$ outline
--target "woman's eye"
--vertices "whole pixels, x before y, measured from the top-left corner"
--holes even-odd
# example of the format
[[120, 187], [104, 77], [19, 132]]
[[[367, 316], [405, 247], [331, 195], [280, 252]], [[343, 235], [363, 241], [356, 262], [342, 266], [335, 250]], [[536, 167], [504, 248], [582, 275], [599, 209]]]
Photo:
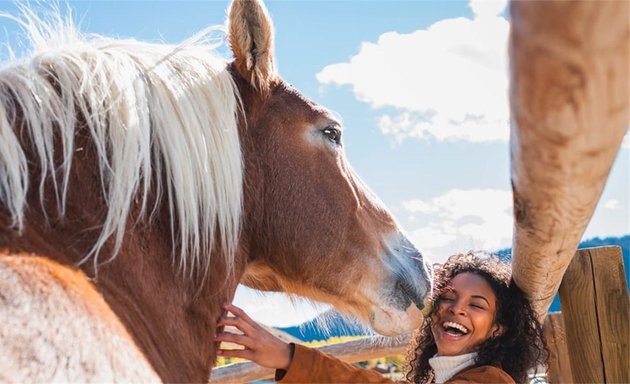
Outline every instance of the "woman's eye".
[[341, 145], [341, 132], [339, 129], [331, 127], [327, 127], [322, 131], [323, 133], [329, 140], [337, 145]]

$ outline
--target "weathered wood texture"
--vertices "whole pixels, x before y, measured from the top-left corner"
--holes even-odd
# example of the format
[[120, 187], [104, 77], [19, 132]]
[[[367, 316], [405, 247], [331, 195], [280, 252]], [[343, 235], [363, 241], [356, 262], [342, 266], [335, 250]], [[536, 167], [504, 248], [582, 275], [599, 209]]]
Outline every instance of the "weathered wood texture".
[[630, 303], [620, 247], [602, 247], [579, 250], [567, 270], [560, 289], [560, 299], [566, 327], [567, 342], [574, 382], [583, 383], [630, 383]]
[[511, 80], [510, 99], [512, 115], [511, 124], [511, 160], [515, 223], [513, 248], [514, 258], [514, 277], [518, 284], [533, 300], [539, 315], [544, 316], [591, 217], [629, 124], [630, 94], [630, 1], [517, 1], [511, 3], [511, 27], [510, 46]]
[[562, 312], [555, 312], [547, 315], [543, 324], [543, 328], [550, 352], [549, 364], [547, 374], [547, 379], [551, 384], [564, 383], [572, 383], [573, 381], [569, 356], [567, 345], [565, 325]]
[[[409, 345], [411, 334], [406, 332], [405, 334], [392, 338], [376, 337], [372, 337], [341, 343], [321, 346], [316, 348], [326, 353], [333, 355], [342, 360], [351, 363], [400, 354], [405, 354]], [[211, 383], [240, 383], [274, 377], [274, 370], [263, 368], [251, 362], [244, 362], [216, 368], [212, 372]]]

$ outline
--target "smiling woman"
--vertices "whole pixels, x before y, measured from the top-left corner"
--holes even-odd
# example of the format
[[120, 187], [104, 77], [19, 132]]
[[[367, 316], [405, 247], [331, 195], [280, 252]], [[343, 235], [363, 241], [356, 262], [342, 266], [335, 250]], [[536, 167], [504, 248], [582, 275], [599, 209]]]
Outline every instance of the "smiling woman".
[[[528, 369], [546, 361], [548, 353], [541, 326], [531, 305], [522, 292], [511, 280], [511, 267], [494, 256], [482, 257], [470, 252], [452, 256], [436, 272], [432, 314], [417, 333], [408, 357], [411, 369], [407, 377], [410, 382], [428, 382], [432, 379], [439, 383], [447, 381], [451, 375], [472, 366], [492, 371], [496, 374], [507, 373], [515, 382], [526, 382]], [[481, 382], [493, 381], [483, 377]]]

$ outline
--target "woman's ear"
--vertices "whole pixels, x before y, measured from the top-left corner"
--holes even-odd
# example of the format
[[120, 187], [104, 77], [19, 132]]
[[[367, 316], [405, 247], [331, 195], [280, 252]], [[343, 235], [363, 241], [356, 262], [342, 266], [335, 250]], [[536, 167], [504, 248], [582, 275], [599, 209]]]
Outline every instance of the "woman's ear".
[[494, 327], [492, 334], [492, 337], [498, 337], [503, 335], [507, 329], [507, 326], [499, 324], [495, 324]]

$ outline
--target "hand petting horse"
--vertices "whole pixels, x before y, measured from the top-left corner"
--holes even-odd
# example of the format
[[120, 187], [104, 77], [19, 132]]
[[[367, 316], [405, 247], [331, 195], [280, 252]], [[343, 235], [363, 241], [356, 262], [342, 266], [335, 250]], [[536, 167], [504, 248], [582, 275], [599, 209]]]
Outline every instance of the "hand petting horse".
[[206, 382], [215, 358], [214, 338], [223, 303], [231, 301], [239, 281], [258, 289], [286, 292], [329, 303], [369, 324], [376, 331], [389, 336], [413, 329], [423, 320], [420, 311], [431, 288], [431, 273], [419, 251], [410, 243], [385, 207], [365, 187], [344, 158], [343, 128], [329, 111], [309, 100], [281, 79], [274, 68], [273, 27], [266, 10], [259, 1], [235, 0], [229, 12], [229, 38], [235, 60], [226, 63], [203, 43], [203, 34], [176, 46], [80, 35], [68, 21], [45, 22], [26, 7], [18, 20], [30, 35], [34, 50], [27, 59], [4, 64], [0, 74], [0, 245], [5, 249], [0, 257], [0, 381], [133, 381]]

